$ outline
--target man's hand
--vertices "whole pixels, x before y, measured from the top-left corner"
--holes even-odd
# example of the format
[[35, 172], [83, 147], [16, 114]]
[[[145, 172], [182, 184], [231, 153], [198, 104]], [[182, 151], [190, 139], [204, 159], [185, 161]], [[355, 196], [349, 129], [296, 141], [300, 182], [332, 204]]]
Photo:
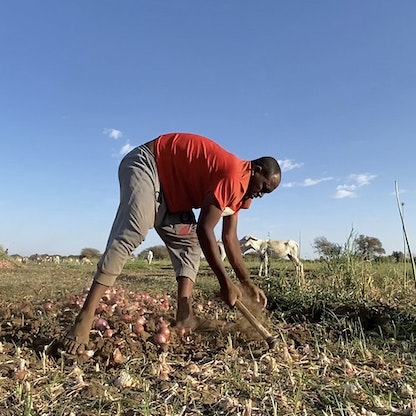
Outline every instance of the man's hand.
[[227, 304], [232, 307], [233, 306], [234, 306], [237, 299], [242, 299], [242, 293], [239, 287], [234, 284], [230, 278], [228, 278], [226, 284], [221, 286], [220, 294], [220, 298]]
[[263, 309], [267, 304], [267, 298], [263, 290], [261, 289], [256, 285], [250, 281], [249, 281], [242, 283], [242, 285], [243, 289], [248, 296], [256, 302], [262, 305]]

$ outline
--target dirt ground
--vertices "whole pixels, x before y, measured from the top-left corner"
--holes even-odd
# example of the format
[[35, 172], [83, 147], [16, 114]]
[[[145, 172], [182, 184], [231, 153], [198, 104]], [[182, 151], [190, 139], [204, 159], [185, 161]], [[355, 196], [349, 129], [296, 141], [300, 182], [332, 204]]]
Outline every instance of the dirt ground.
[[[0, 303], [0, 398], [4, 398], [0, 405], [7, 412], [2, 414], [18, 414], [9, 409], [16, 406], [16, 396], [9, 393], [16, 388], [16, 381], [35, 393], [37, 387], [39, 395], [36, 414], [42, 414], [51, 404], [51, 398], [45, 398], [40, 388], [57, 389], [53, 396], [53, 406], [58, 407], [64, 388], [75, 397], [89, 403], [110, 394], [117, 396], [122, 388], [124, 402], [129, 397], [136, 402], [145, 400], [145, 394], [141, 393], [144, 384], [153, 388], [153, 399], [166, 396], [173, 386], [193, 383], [192, 394], [200, 409], [211, 409], [219, 404], [226, 393], [216, 386], [210, 386], [208, 382], [217, 371], [223, 373], [223, 360], [229, 360], [241, 348], [246, 359], [259, 358], [267, 352], [267, 344], [237, 310], [228, 308], [218, 299], [203, 299], [196, 290], [194, 302], [196, 314], [202, 322], [194, 333], [184, 336], [178, 334], [174, 325], [176, 303], [170, 292], [149, 293], [140, 289], [136, 291], [125, 287], [121, 277], [121, 284], [107, 292], [97, 310], [97, 317], [90, 334], [90, 342], [85, 355], [74, 357], [62, 350], [61, 340], [73, 322], [85, 299], [88, 289], [67, 293], [61, 297], [23, 296], [23, 299], [10, 302], [3, 296]], [[162, 327], [168, 328], [168, 341], [161, 343], [157, 336]], [[268, 315], [257, 310], [256, 315], [267, 325]], [[47, 385], [55, 377], [57, 386]], [[152, 414], [160, 414], [157, 405]], [[60, 409], [60, 414], [72, 414]], [[129, 276], [125, 276], [124, 282], [129, 282]], [[8, 272], [9, 268], [3, 268], [2, 273]], [[84, 410], [82, 414], [95, 414]]]
[[[141, 415], [170, 416], [225, 415], [229, 416], [322, 415], [416, 415], [415, 382], [415, 316], [408, 307], [404, 311], [395, 305], [341, 302], [339, 306], [314, 302], [310, 305], [300, 305], [295, 296], [287, 305], [276, 290], [267, 310], [255, 314], [276, 337], [276, 348], [270, 350], [265, 342], [237, 309], [227, 307], [217, 298], [218, 283], [208, 269], [202, 269], [194, 293], [194, 311], [201, 320], [200, 328], [190, 335], [180, 336], [174, 327], [176, 283], [170, 268], [162, 267], [128, 270], [118, 279], [115, 287], [102, 297], [91, 333], [88, 349], [84, 355], [75, 357], [63, 351], [60, 341], [72, 324], [85, 299], [95, 266], [21, 266], [5, 263], [0, 269], [0, 416], [90, 416]], [[409, 289], [396, 294], [414, 299], [414, 292]], [[268, 283], [258, 280], [266, 289]]]

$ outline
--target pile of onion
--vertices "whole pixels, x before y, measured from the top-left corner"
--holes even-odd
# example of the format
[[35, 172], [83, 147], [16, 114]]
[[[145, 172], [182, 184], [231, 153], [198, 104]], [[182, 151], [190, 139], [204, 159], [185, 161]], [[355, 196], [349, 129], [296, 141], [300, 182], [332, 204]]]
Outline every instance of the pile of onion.
[[154, 335], [154, 339], [155, 343], [159, 345], [163, 345], [169, 343], [171, 333], [168, 325], [162, 317], [160, 318], [159, 319], [159, 324], [157, 333]]
[[132, 331], [137, 335], [143, 332], [144, 331], [144, 327], [146, 320], [143, 316], [139, 316], [135, 321], [132, 326]]
[[[172, 308], [170, 295], [166, 294], [153, 296], [146, 292], [138, 293], [121, 289], [117, 289], [113, 287], [108, 289], [102, 297], [96, 309], [96, 316], [92, 328], [99, 332], [102, 337], [107, 338], [113, 337], [118, 331], [113, 328], [107, 320], [109, 317], [114, 324], [119, 320], [127, 324], [130, 328], [131, 332], [137, 335], [141, 335], [146, 341], [147, 337], [146, 331], [153, 332], [153, 339], [156, 344], [162, 346], [170, 342], [171, 334], [171, 330], [168, 324], [161, 315], [168, 311]], [[81, 308], [89, 292], [89, 288], [85, 288], [81, 294], [68, 294], [66, 301], [66, 305], [70, 307]], [[44, 305], [44, 309], [48, 311], [52, 309], [53, 305], [51, 301], [47, 300]], [[154, 327], [156, 324], [156, 331], [154, 334]]]

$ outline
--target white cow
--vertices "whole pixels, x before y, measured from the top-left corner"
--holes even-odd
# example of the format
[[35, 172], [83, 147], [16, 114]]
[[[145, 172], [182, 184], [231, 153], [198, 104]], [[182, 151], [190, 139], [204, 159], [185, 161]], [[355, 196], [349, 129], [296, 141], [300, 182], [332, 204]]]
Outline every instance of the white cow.
[[89, 258], [85, 256], [86, 257], [82, 257], [80, 262], [81, 262], [82, 265], [88, 264], [86, 265], [92, 265], [93, 263]]
[[151, 264], [154, 257], [154, 254], [152, 250], [148, 250], [147, 256], [146, 259], [149, 264]]
[[295, 266], [297, 277], [299, 277], [303, 280], [304, 276], [303, 265], [299, 258], [299, 246], [297, 242], [293, 240], [262, 240], [253, 236], [248, 235], [243, 237], [240, 241], [241, 250], [243, 255], [252, 248], [254, 250], [259, 254], [261, 261], [259, 272], [260, 277], [264, 267], [265, 276], [268, 276], [268, 272], [269, 260], [268, 255], [273, 254], [278, 258], [283, 258], [288, 257]]
[[[221, 259], [224, 262], [226, 258], [226, 253], [224, 245], [222, 241], [220, 240], [218, 240], [217, 243], [217, 245]], [[202, 251], [201, 254], [201, 259], [205, 259], [205, 256]]]
[[226, 253], [224, 245], [222, 241], [218, 239], [217, 244], [221, 258], [222, 262], [223, 260], [223, 263], [226, 257]]
[[260, 240], [255, 237], [251, 236], [245, 236], [240, 240], [240, 246], [243, 257], [249, 250], [253, 249], [259, 255], [260, 259], [260, 266], [258, 275], [261, 276], [264, 269], [264, 272], [265, 277], [269, 276], [268, 275], [269, 261], [267, 240]]

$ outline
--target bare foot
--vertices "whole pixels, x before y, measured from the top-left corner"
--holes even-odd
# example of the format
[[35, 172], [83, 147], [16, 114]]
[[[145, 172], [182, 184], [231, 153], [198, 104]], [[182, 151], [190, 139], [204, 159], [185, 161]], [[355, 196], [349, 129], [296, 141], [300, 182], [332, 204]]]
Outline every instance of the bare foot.
[[176, 324], [177, 331], [180, 336], [192, 334], [196, 329], [198, 329], [201, 324], [202, 320], [198, 318], [193, 317], [183, 321], [177, 321]]
[[80, 355], [84, 353], [88, 346], [89, 338], [89, 334], [92, 324], [92, 320], [86, 317], [83, 317], [81, 312], [76, 319], [75, 323], [65, 336], [62, 341], [63, 347], [68, 354], [78, 354]]
[[199, 320], [194, 317], [192, 306], [192, 299], [184, 297], [179, 299], [178, 300], [176, 319], [176, 323], [177, 331], [179, 335], [185, 335], [193, 332], [199, 325]]

